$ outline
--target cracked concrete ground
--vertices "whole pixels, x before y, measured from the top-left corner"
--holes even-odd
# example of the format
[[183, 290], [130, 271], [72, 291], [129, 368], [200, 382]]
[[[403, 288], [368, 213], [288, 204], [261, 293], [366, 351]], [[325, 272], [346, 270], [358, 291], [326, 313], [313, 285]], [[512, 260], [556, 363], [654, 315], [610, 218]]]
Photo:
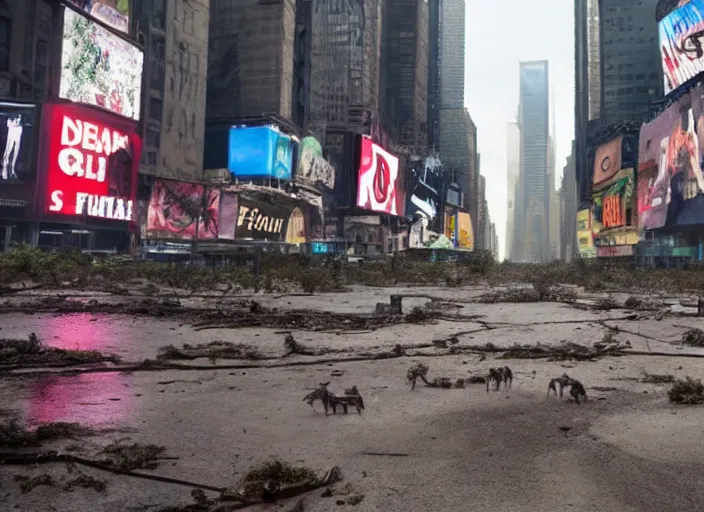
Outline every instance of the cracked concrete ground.
[[[495, 510], [522, 512], [563, 510], [616, 512], [699, 511], [704, 500], [701, 431], [704, 408], [671, 406], [666, 400], [668, 386], [640, 383], [643, 373], [701, 377], [704, 360], [682, 356], [704, 351], [679, 345], [681, 334], [689, 327], [703, 327], [699, 318], [669, 316], [631, 321], [627, 310], [591, 311], [557, 303], [479, 304], [470, 302], [486, 291], [480, 288], [358, 288], [349, 292], [300, 297], [260, 295], [255, 299], [266, 307], [369, 313], [393, 293], [423, 295], [458, 301], [448, 314], [481, 315], [473, 321], [444, 319], [432, 324], [398, 324], [368, 332], [293, 332], [297, 341], [311, 347], [365, 351], [444, 339], [459, 332], [457, 346], [577, 343], [588, 346], [602, 339], [607, 326], [618, 327], [617, 341], [630, 341], [634, 351], [672, 353], [668, 356], [625, 355], [586, 362], [481, 358], [476, 354], [448, 355], [436, 347], [411, 351], [409, 357], [267, 369], [125, 372], [24, 375], [0, 374], [1, 414], [32, 424], [55, 421], [69, 421], [120, 432], [46, 446], [86, 453], [119, 439], [163, 445], [175, 460], [163, 461], [152, 473], [223, 487], [232, 486], [254, 463], [273, 458], [304, 464], [320, 471], [339, 464], [346, 480], [364, 499], [360, 504], [339, 506], [318, 491], [305, 498], [305, 510], [315, 512], [353, 508], [360, 511]], [[160, 346], [226, 341], [254, 345], [265, 355], [280, 356], [284, 354], [282, 331], [263, 328], [197, 330], [178, 320], [82, 313], [66, 315], [13, 313], [0, 316], [0, 338], [25, 337], [33, 331], [47, 344], [63, 348], [97, 350], [119, 354], [126, 362], [154, 358]], [[62, 464], [0, 467], [0, 491], [7, 506], [23, 510], [149, 510], [190, 501], [190, 488], [80, 469], [107, 482], [106, 493], [83, 489], [68, 493], [59, 484], [21, 493], [13, 475], [51, 474], [58, 483], [73, 477]], [[482, 385], [446, 390], [417, 387], [413, 392], [405, 382], [406, 369], [417, 360], [430, 366], [429, 377], [446, 376], [455, 379], [484, 374], [489, 367], [508, 364], [516, 375], [512, 390], [487, 393]], [[318, 403], [315, 411], [300, 399], [320, 382], [329, 380], [334, 390], [357, 385], [365, 399], [365, 413], [325, 417]], [[590, 401], [585, 405], [546, 396], [548, 379], [565, 372], [585, 383]], [[404, 298], [404, 311], [427, 304], [427, 297]], [[213, 307], [220, 298], [188, 298], [200, 307]], [[405, 457], [366, 455], [362, 452], [403, 453]], [[276, 504], [248, 510], [289, 510]], [[315, 360], [315, 356], [292, 356], [284, 361]], [[126, 299], [101, 296], [101, 301]], [[238, 362], [218, 360], [216, 365]]]

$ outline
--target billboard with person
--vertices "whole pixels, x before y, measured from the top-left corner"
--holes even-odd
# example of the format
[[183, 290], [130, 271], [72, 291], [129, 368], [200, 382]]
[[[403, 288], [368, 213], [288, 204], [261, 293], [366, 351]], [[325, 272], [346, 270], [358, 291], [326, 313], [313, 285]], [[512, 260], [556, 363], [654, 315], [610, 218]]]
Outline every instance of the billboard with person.
[[665, 95], [678, 88], [690, 79], [704, 71], [704, 0], [690, 0], [686, 2], [680, 2], [679, 7], [668, 14], [659, 23], [659, 41], [663, 73]]
[[704, 176], [702, 172], [704, 165], [704, 87], [698, 85], [682, 96], [653, 121], [643, 125], [640, 135], [637, 198], [637, 211], [640, 230], [658, 229], [666, 226], [704, 224]]

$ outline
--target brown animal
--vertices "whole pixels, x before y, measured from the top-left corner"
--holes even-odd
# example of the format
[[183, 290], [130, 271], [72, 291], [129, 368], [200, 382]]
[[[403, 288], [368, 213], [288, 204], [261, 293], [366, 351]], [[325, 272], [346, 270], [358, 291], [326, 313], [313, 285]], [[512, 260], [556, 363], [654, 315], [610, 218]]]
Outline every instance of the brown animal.
[[587, 396], [586, 391], [584, 387], [580, 382], [576, 380], [572, 380], [571, 385], [570, 394], [575, 400], [577, 404], [580, 404], [580, 396], [584, 398], [584, 402], [587, 403]]
[[554, 391], [557, 397], [559, 387], [559, 396], [563, 397], [563, 389], [569, 386], [570, 388], [570, 394], [575, 400], [577, 404], [580, 404], [580, 397], [584, 397], [584, 402], [588, 401], [586, 391], [582, 383], [570, 377], [566, 374], [564, 374], [560, 377], [551, 379], [548, 388], [548, 398], [550, 395], [550, 390]]
[[333, 414], [336, 414], [338, 405], [343, 408], [344, 414], [348, 414], [348, 406], [353, 405], [360, 415], [365, 408], [363, 400], [361, 396], [357, 390], [356, 385], [346, 391], [344, 395], [337, 395], [329, 391], [326, 387], [331, 383], [329, 382], [320, 383], [318, 388], [304, 397], [303, 400], [314, 408], [313, 402], [318, 399], [322, 402], [326, 415], [328, 415], [328, 410], [332, 409]]
[[512, 388], [513, 374], [511, 370], [508, 366], [505, 366], [501, 369], [502, 371], [504, 386], [504, 388]]
[[503, 372], [501, 368], [490, 368], [488, 376], [486, 378], [486, 389], [488, 393], [491, 386], [495, 390], [499, 390], [502, 380], [503, 382]]
[[556, 378], [551, 379], [549, 383], [548, 390], [548, 398], [550, 395], [550, 390], [554, 391], [556, 396], [559, 394], [560, 397], [562, 397], [564, 388], [571, 385], [572, 380], [566, 373], [561, 376]]

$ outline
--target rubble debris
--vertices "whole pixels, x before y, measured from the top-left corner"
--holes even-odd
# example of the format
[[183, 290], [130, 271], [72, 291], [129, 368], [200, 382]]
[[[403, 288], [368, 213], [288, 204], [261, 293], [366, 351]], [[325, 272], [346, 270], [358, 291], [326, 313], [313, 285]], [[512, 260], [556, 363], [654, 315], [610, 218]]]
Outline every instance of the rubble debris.
[[0, 366], [13, 367], [57, 367], [106, 362], [117, 363], [121, 360], [116, 355], [106, 355], [94, 350], [68, 350], [45, 346], [35, 333], [31, 333], [27, 339], [0, 339]]
[[416, 324], [422, 324], [433, 323], [441, 315], [436, 312], [431, 312], [424, 308], [417, 306], [412, 309], [410, 313], [405, 316], [405, 321], [409, 323]]
[[670, 402], [678, 404], [695, 405], [704, 403], [704, 386], [700, 379], [693, 379], [688, 376], [683, 380], [676, 380], [673, 384], [672, 388], [668, 391], [668, 395]]
[[329, 408], [332, 408], [333, 414], [336, 414], [338, 404], [342, 407], [344, 414], [348, 414], [348, 406], [354, 406], [359, 414], [365, 408], [363, 398], [359, 393], [356, 386], [345, 390], [345, 394], [337, 394], [329, 391], [327, 387], [330, 383], [329, 381], [320, 383], [318, 388], [304, 397], [303, 400], [314, 408], [314, 401], [319, 399], [322, 403], [327, 417]]
[[213, 361], [220, 359], [236, 359], [259, 360], [266, 359], [255, 348], [249, 345], [222, 341], [216, 341], [205, 344], [201, 344], [195, 345], [185, 344], [180, 348], [170, 345], [159, 348], [157, 354], [157, 360], [194, 360], [200, 358], [207, 358]]
[[339, 468], [335, 471], [333, 467], [323, 478], [319, 478], [312, 469], [300, 466], [293, 466], [289, 463], [278, 460], [264, 462], [247, 472], [238, 485], [235, 495], [238, 501], [260, 501], [265, 493], [265, 483], [269, 488], [273, 482], [278, 484], [279, 488], [274, 498], [281, 496], [287, 488], [294, 486], [302, 487], [309, 486], [310, 490], [334, 483], [341, 479]]
[[684, 345], [695, 347], [704, 347], [704, 330], [697, 328], [688, 329], [682, 336], [681, 343]]
[[88, 475], [83, 474], [76, 478], [68, 481], [64, 486], [64, 491], [71, 492], [77, 488], [93, 489], [98, 492], [104, 492], [106, 488], [106, 482], [92, 477]]
[[332, 352], [332, 350], [323, 348], [315, 350], [311, 349], [296, 341], [291, 332], [285, 335], [284, 346], [286, 352], [283, 357], [286, 357], [295, 354], [309, 356], [317, 356], [326, 354]]
[[75, 423], [56, 422], [40, 424], [35, 430], [29, 430], [22, 426], [15, 420], [0, 423], [0, 447], [8, 447], [39, 446], [43, 442], [59, 439], [70, 439], [82, 436], [92, 435], [96, 432], [88, 428]]
[[465, 379], [461, 378], [458, 378], [455, 383], [454, 387], [460, 389], [464, 389], [465, 387]]
[[467, 383], [472, 384], [485, 384], [486, 382], [486, 378], [482, 376], [470, 376], [466, 381]]
[[665, 374], [667, 375], [649, 374], [644, 371], [644, 377], [639, 381], [643, 383], [660, 384], [667, 384], [674, 383], [675, 379], [673, 375]]
[[427, 387], [447, 389], [452, 389], [452, 382], [450, 378], [446, 377], [441, 377], [433, 379], [433, 381], [427, 381], [427, 374], [429, 370], [427, 365], [420, 363], [415, 363], [408, 369], [406, 377], [407, 377], [407, 383], [411, 384], [411, 390], [414, 390], [417, 380], [420, 379]]
[[34, 477], [30, 477], [23, 475], [15, 475], [14, 479], [19, 485], [20, 489], [22, 493], [26, 493], [30, 492], [35, 488], [39, 486], [54, 486], [54, 481], [50, 474], [42, 474]]
[[613, 296], [605, 297], [599, 298], [594, 306], [594, 309], [601, 310], [608, 310], [620, 308]]
[[165, 451], [165, 447], [151, 444], [129, 444], [113, 443], [102, 450], [101, 454], [109, 456], [104, 462], [107, 466], [119, 469], [123, 471], [132, 471], [136, 469], [155, 469], [158, 465], [159, 456]]
[[516, 303], [539, 302], [541, 301], [541, 297], [538, 291], [533, 288], [511, 286], [505, 289], [490, 291], [480, 296], [477, 300], [477, 302], [490, 304], [503, 302], [508, 303]]

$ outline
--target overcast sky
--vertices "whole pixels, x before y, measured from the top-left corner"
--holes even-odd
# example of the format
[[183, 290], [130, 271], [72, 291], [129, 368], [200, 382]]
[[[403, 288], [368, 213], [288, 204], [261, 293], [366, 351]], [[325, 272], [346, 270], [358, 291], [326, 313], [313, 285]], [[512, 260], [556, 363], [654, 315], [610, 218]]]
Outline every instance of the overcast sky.
[[481, 155], [481, 174], [486, 177], [487, 189], [486, 194], [492, 221], [496, 223], [500, 248], [500, 259], [504, 257], [506, 226], [506, 185], [507, 181], [506, 146], [506, 124], [516, 117], [519, 94], [519, 61], [548, 60], [551, 97], [555, 112], [556, 164], [555, 174], [558, 188], [574, 134], [574, 21], [573, 2], [568, 0], [466, 0], [466, 50], [465, 103], [477, 127], [478, 139], [478, 150]]

